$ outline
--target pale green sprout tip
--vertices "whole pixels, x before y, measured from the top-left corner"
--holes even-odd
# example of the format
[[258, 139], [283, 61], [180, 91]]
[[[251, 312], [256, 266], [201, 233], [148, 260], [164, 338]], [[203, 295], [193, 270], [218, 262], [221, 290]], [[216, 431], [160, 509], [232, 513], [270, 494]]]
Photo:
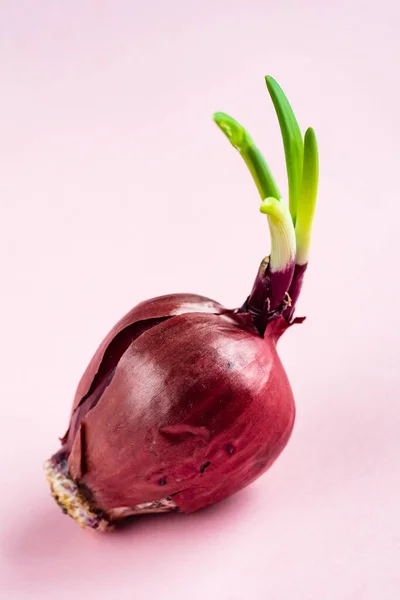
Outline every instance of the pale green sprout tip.
[[245, 150], [248, 146], [253, 144], [253, 141], [248, 133], [237, 121], [228, 115], [222, 112], [218, 112], [213, 115], [213, 119], [223, 132], [234, 147], [240, 152]]
[[250, 135], [244, 127], [234, 119], [225, 113], [218, 112], [213, 115], [214, 121], [226, 136], [232, 145], [238, 150], [245, 162], [252, 176], [261, 197], [263, 199], [269, 196], [273, 196], [279, 198], [281, 197], [278, 187], [264, 158], [252, 139]]

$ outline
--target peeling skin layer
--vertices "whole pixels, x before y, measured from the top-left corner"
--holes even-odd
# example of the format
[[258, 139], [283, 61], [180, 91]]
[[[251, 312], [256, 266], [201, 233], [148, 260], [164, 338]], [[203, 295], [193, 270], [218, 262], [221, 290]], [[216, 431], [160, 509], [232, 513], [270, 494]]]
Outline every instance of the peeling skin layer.
[[205, 313], [221, 314], [229, 311], [214, 301], [204, 297], [192, 294], [176, 294], [168, 296], [162, 296], [140, 303], [135, 307], [116, 324], [103, 341], [88, 366], [78, 386], [75, 396], [70, 424], [68, 430], [61, 440], [65, 451], [69, 453], [81, 422], [89, 411], [96, 406], [102, 395], [114, 376], [115, 369], [121, 357], [131, 343], [146, 331], [170, 317], [184, 313], [198, 312]]
[[222, 314], [228, 311], [222, 305], [213, 300], [194, 294], [172, 294], [174, 295], [161, 296], [138, 304], [121, 319], [111, 330], [99, 347], [89, 364], [78, 386], [75, 397], [73, 406], [73, 410], [75, 410], [82, 398], [88, 394], [90, 387], [99, 368], [106, 349], [120, 331], [135, 323], [152, 319], [166, 318], [185, 313], [197, 312], [217, 314]]
[[64, 450], [70, 451], [72, 444], [79, 429], [80, 424], [88, 412], [94, 408], [97, 404], [105, 390], [111, 382], [115, 372], [116, 367], [122, 355], [135, 340], [146, 331], [160, 323], [167, 318], [151, 319], [144, 321], [140, 321], [128, 326], [117, 334], [104, 352], [99, 368], [90, 387], [88, 392], [80, 401], [73, 413], [68, 431], [63, 439]]
[[74, 519], [84, 528], [89, 528], [104, 532], [112, 530], [116, 522], [129, 516], [142, 514], [177, 511], [177, 507], [172, 498], [164, 498], [154, 502], [143, 503], [134, 507], [124, 507], [112, 510], [107, 514], [103, 511], [95, 507], [90, 500], [85, 490], [81, 490], [76, 482], [71, 479], [67, 472], [67, 464], [66, 457], [59, 453], [46, 462], [45, 467], [48, 481], [52, 491], [53, 496], [64, 512]]

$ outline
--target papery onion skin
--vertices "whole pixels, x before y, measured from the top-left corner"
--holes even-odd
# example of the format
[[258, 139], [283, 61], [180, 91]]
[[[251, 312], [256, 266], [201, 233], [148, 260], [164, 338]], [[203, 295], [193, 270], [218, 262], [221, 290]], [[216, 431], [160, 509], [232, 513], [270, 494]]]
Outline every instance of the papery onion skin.
[[[250, 483], [268, 468], [286, 445], [293, 427], [295, 412], [292, 391], [276, 350], [277, 339], [288, 326], [283, 319], [273, 322], [262, 339], [249, 317], [223, 308], [209, 299], [196, 297], [205, 312], [179, 313], [192, 304], [193, 295], [171, 296], [171, 305], [162, 297], [141, 304], [121, 322], [125, 324], [136, 316], [145, 314], [160, 319], [163, 306], [168, 306], [173, 315], [163, 313], [167, 319], [144, 332], [129, 346], [120, 359], [110, 382], [97, 402], [79, 421], [74, 421], [74, 431], [65, 437], [64, 450], [68, 455], [68, 469], [70, 476], [92, 492], [94, 504], [106, 512], [121, 507], [130, 507], [171, 496], [181, 512], [191, 512], [223, 499]], [[100, 364], [104, 348], [108, 345], [103, 343], [82, 378], [77, 390], [86, 391], [93, 373], [93, 364]], [[74, 412], [79, 411], [79, 395], [76, 396]], [[115, 335], [118, 325], [106, 340]], [[208, 312], [212, 306], [217, 314]]]

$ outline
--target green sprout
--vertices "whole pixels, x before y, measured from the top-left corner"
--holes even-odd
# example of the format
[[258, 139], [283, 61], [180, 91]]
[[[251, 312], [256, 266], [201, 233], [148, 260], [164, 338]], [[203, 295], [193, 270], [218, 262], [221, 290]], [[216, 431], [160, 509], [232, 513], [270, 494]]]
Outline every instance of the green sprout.
[[[289, 208], [295, 235], [296, 257], [296, 263], [300, 265], [307, 264], [310, 244], [312, 224], [315, 208], [318, 184], [318, 151], [316, 137], [313, 129], [307, 129], [304, 141], [297, 121], [292, 109], [282, 89], [271, 76], [265, 78], [268, 90], [276, 111], [284, 146], [288, 184]], [[274, 198], [281, 201], [281, 195], [269, 168], [263, 156], [244, 127], [227, 114], [219, 112], [214, 114], [214, 120], [243, 158], [251, 174], [263, 201], [268, 198]], [[271, 216], [266, 209], [266, 205], [262, 204], [261, 211]]]

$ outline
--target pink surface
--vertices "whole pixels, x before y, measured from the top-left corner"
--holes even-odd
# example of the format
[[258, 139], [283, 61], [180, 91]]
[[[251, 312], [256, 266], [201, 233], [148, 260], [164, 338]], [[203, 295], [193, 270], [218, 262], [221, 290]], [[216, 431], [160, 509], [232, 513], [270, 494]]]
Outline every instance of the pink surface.
[[[71, 1], [63, 3], [3, 2], [0, 11], [1, 69], [1, 196], [2, 316], [0, 352], [2, 369], [0, 597], [6, 599], [48, 599], [183, 600], [293, 600], [393, 600], [400, 597], [400, 415], [398, 361], [398, 267], [400, 86], [398, 81], [400, 8], [394, 0], [320, 2], [216, 1], [188, 2]], [[258, 211], [259, 199], [245, 167], [210, 119], [213, 110], [225, 110], [245, 123], [267, 155], [278, 180], [284, 188], [284, 161], [278, 125], [262, 79], [267, 72], [276, 77], [288, 94], [303, 128], [313, 124], [318, 134], [321, 157], [321, 184], [311, 263], [298, 311], [310, 316], [304, 325], [286, 332], [279, 349], [294, 389], [299, 413], [291, 443], [273, 468], [261, 479], [226, 502], [194, 515], [144, 517], [122, 532], [106, 536], [84, 531], [61, 513], [50, 497], [41, 464], [58, 446], [57, 436], [64, 434], [77, 381], [105, 332], [134, 304], [148, 296], [188, 290], [212, 297], [229, 306], [240, 305], [249, 291], [260, 259], [268, 252], [267, 222]]]

